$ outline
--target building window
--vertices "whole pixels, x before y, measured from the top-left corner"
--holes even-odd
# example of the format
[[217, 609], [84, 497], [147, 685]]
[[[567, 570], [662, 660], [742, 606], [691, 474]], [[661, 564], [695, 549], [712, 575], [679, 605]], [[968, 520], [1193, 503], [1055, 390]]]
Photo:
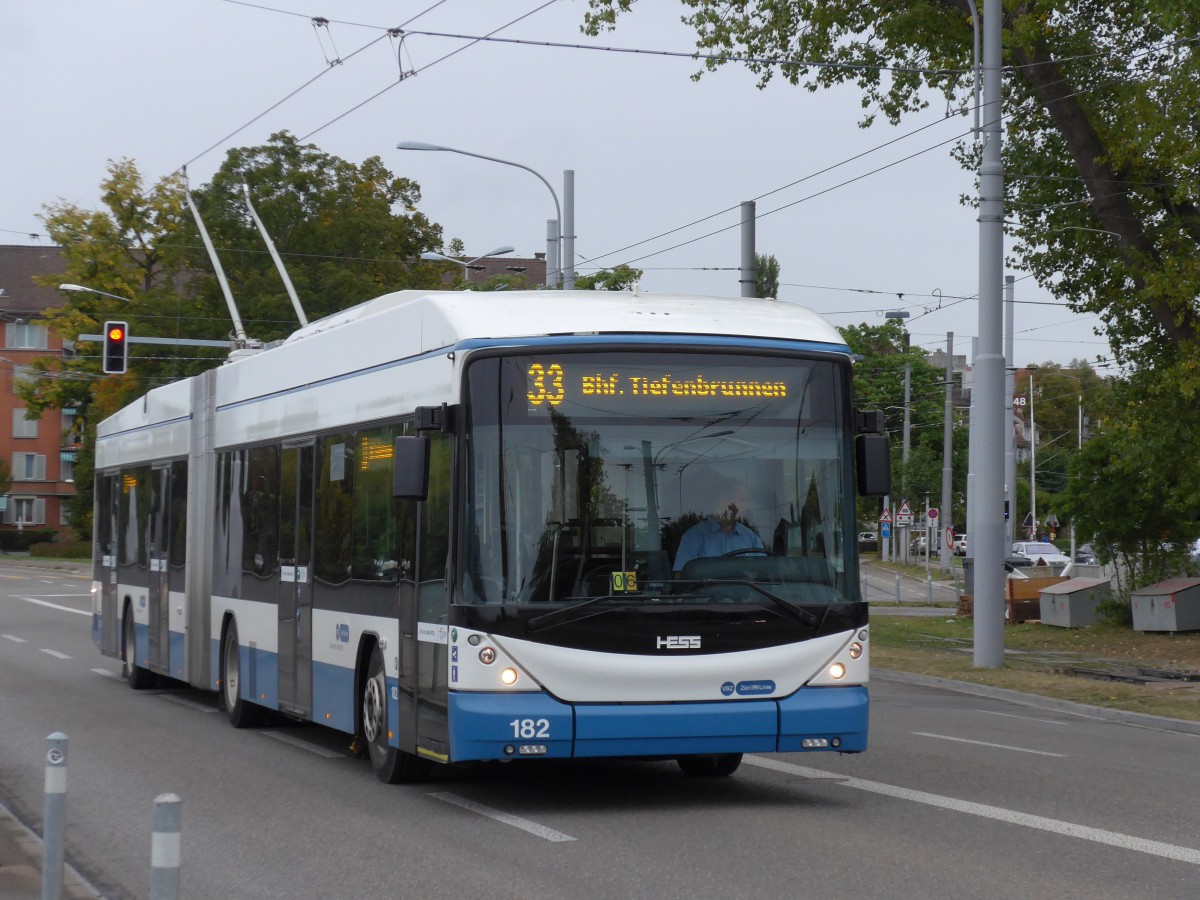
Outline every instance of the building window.
[[8, 323], [6, 330], [6, 349], [31, 349], [35, 350], [46, 349], [48, 345], [48, 333], [47, 326], [39, 324], [21, 323]]
[[74, 464], [76, 457], [76, 451], [62, 451], [60, 454], [60, 481], [65, 482], [74, 482]]
[[10, 497], [10, 501], [4, 513], [4, 523], [11, 525], [32, 526], [45, 524], [45, 499], [33, 497], [21, 497]]
[[12, 475], [13, 481], [26, 481], [37, 480], [44, 481], [46, 477], [46, 458], [43, 454], [25, 453], [13, 453]]
[[14, 438], [38, 438], [38, 420], [31, 420], [26, 418], [26, 409], [22, 408], [17, 408], [13, 410], [13, 416], [12, 433]]
[[81, 443], [80, 435], [75, 432], [77, 421], [77, 409], [68, 407], [61, 410], [61, 425], [63, 437], [63, 446], [77, 446]]

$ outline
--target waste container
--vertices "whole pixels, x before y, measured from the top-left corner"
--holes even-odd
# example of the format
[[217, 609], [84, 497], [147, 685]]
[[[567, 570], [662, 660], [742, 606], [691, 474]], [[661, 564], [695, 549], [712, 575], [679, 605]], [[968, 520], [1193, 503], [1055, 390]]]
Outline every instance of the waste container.
[[1141, 631], [1163, 631], [1170, 632], [1200, 630], [1200, 578], [1175, 578], [1142, 588], [1130, 595], [1134, 630]]
[[1040, 617], [1043, 624], [1070, 628], [1097, 625], [1099, 620], [1096, 610], [1100, 602], [1111, 597], [1111, 582], [1107, 579], [1080, 577], [1044, 587], [1040, 590]]

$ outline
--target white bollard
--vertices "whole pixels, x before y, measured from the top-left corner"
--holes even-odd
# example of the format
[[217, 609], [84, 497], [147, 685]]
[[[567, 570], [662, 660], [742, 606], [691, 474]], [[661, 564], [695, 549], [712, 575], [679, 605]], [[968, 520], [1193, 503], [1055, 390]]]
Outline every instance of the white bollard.
[[154, 825], [152, 844], [151, 900], [178, 900], [180, 893], [181, 837], [181, 797], [168, 792], [155, 798]]
[[47, 736], [43, 841], [42, 900], [58, 900], [62, 897], [65, 854], [65, 808], [66, 802], [68, 737], [60, 731]]

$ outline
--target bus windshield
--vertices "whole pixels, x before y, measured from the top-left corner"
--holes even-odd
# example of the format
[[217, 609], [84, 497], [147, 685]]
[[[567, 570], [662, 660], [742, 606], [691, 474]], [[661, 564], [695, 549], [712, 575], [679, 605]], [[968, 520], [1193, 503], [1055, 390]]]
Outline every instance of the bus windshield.
[[847, 504], [852, 504], [847, 443], [843, 430], [845, 395], [840, 369], [830, 360], [690, 352], [554, 352], [482, 358], [468, 365], [466, 398], [466, 540], [461, 581], [465, 602], [481, 604], [540, 604], [610, 596], [631, 601], [712, 590], [714, 584], [743, 584], [784, 603], [846, 600]]

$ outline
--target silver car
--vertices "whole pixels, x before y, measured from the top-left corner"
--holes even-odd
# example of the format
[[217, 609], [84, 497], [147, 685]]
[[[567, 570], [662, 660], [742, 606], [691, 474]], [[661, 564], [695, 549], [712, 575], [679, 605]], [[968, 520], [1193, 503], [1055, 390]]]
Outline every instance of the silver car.
[[1052, 543], [1041, 541], [1028, 541], [1024, 542], [1015, 542], [1012, 546], [1012, 555], [1026, 558], [1034, 565], [1065, 566], [1070, 560]]

